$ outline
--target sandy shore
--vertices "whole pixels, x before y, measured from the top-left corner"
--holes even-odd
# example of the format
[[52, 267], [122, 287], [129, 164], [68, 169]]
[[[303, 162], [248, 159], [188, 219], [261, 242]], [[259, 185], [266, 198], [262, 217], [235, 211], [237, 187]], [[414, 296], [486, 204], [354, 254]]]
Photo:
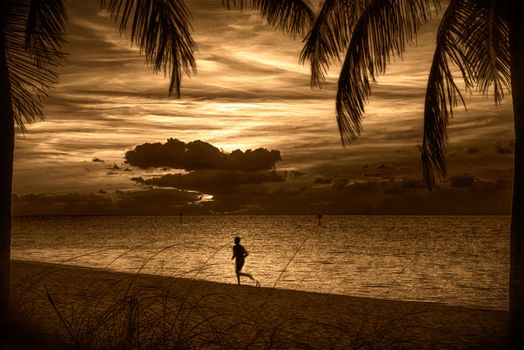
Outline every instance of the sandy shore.
[[447, 306], [435, 303], [405, 302], [353, 297], [228, 284], [146, 275], [136, 275], [62, 265], [13, 261], [12, 270], [12, 298], [16, 313], [34, 327], [43, 329], [45, 334], [57, 334], [52, 337], [55, 347], [70, 345], [87, 346], [109, 345], [114, 347], [132, 345], [139, 348], [156, 348], [186, 345], [198, 348], [224, 349], [237, 348], [287, 348], [349, 349], [353, 348], [474, 349], [504, 349], [507, 312]]

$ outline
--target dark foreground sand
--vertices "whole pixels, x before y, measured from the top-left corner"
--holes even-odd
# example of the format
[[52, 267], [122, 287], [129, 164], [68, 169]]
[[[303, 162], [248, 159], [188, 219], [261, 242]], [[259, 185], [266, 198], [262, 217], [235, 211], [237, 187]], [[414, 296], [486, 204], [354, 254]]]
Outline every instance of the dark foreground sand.
[[28, 341], [33, 348], [40, 338], [52, 343], [48, 348], [126, 348], [287, 349], [504, 349], [507, 312], [447, 306], [433, 303], [405, 302], [343, 296], [228, 284], [146, 275], [136, 275], [60, 265], [13, 261], [12, 274], [12, 289], [15, 318], [15, 328], [26, 327], [32, 331]]

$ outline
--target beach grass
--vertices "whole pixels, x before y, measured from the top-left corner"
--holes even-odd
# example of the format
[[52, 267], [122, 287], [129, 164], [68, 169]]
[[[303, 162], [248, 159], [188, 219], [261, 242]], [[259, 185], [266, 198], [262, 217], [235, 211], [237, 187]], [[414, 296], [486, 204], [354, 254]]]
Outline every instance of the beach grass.
[[4, 348], [13, 349], [236, 349], [504, 349], [507, 313], [503, 311], [456, 307], [433, 303], [397, 301], [355, 297], [220, 283], [191, 279], [174, 278], [152, 275], [126, 273], [64, 265], [19, 261], [13, 261], [11, 326], [5, 332]]

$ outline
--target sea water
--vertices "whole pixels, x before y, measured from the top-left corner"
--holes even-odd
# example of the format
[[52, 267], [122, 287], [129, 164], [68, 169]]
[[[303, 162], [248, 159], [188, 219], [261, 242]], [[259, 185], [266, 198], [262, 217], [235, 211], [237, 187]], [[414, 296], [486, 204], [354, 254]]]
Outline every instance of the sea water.
[[[366, 297], [437, 302], [453, 305], [507, 310], [509, 262], [509, 216], [325, 216], [319, 220], [313, 216], [216, 216], [48, 217], [19, 217], [13, 219], [12, 259], [59, 263], [129, 272], [200, 279], [228, 283], [236, 283], [232, 253], [233, 238], [238, 235], [249, 253], [244, 270], [254, 275], [263, 286]], [[243, 283], [252, 283], [248, 278]]]

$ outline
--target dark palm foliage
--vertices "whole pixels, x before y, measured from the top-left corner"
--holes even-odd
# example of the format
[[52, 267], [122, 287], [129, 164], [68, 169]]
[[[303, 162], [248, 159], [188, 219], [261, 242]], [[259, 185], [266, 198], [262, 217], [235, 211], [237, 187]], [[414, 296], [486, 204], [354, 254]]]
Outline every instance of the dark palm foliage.
[[[24, 123], [29, 123], [42, 118], [41, 98], [57, 81], [57, 75], [52, 69], [61, 63], [64, 56], [62, 48], [66, 35], [65, 29], [66, 15], [64, 0], [8, 0], [6, 5], [7, 11], [3, 25], [12, 93], [14, 116], [18, 125], [23, 128]], [[148, 1], [142, 0], [100, 0], [101, 9], [106, 9], [119, 24], [120, 33], [129, 30], [131, 42], [139, 47], [147, 62], [155, 71], [170, 75], [169, 93], [180, 97], [180, 84], [183, 73], [190, 74], [196, 70], [196, 64], [193, 56], [196, 46], [191, 36], [190, 14], [184, 3], [180, 0], [171, 1], [167, 0]]]
[[520, 106], [521, 92], [524, 71], [519, 63], [524, 57], [520, 43], [523, 29], [517, 14], [518, 1], [482, 0], [358, 0], [351, 1], [334, 0], [324, 0], [321, 5], [316, 22], [306, 38], [301, 60], [311, 62], [312, 75], [311, 83], [313, 87], [322, 85], [330, 65], [343, 59], [338, 85], [336, 101], [337, 120], [343, 145], [348, 145], [361, 134], [361, 123], [365, 104], [371, 92], [371, 84], [377, 76], [384, 73], [388, 64], [393, 56], [402, 56], [407, 44], [413, 42], [421, 25], [427, 22], [432, 14], [446, 3], [442, 19], [437, 33], [436, 46], [428, 79], [424, 110], [424, 127], [421, 157], [424, 179], [430, 188], [435, 184], [435, 175], [446, 178], [446, 166], [447, 126], [456, 106], [460, 103], [464, 104], [461, 92], [455, 81], [454, 74], [458, 73], [465, 84], [465, 90], [476, 89], [484, 95], [493, 94], [495, 104], [499, 104], [508, 90], [512, 89], [514, 105], [516, 138], [515, 169], [511, 235], [510, 300], [510, 346], [516, 349], [524, 345], [524, 224], [521, 218], [524, 214], [522, 186], [522, 162], [519, 158], [522, 145], [522, 112]]
[[6, 1], [2, 29], [11, 89], [10, 93], [12, 102], [13, 116], [17, 125], [23, 129], [25, 123], [30, 123], [43, 117], [41, 104], [42, 98], [57, 81], [57, 75], [51, 68], [60, 64], [63, 58], [62, 45], [64, 41], [64, 30], [66, 18], [66, 12], [62, 1], [20, 1], [12, 0]]
[[[65, 7], [65, 0], [2, 0], [0, 4], [0, 203], [0, 324], [5, 315], [9, 295], [12, 171], [15, 124], [23, 131], [26, 124], [43, 118], [42, 100], [57, 82], [58, 77], [54, 69], [62, 63], [64, 57], [63, 46], [66, 36], [65, 26], [67, 18]], [[169, 94], [180, 96], [180, 86], [182, 75], [192, 73], [197, 67], [193, 56], [196, 46], [191, 36], [190, 14], [182, 0], [100, 0], [100, 7], [109, 13], [119, 25], [120, 32], [129, 31], [131, 42], [139, 47], [148, 64], [156, 71], [170, 76]]]
[[[311, 87], [321, 87], [330, 66], [336, 62], [343, 61], [339, 79], [336, 100], [337, 121], [343, 146], [348, 145], [362, 133], [361, 123], [365, 105], [371, 92], [372, 83], [381, 74], [385, 73], [387, 65], [394, 56], [401, 56], [408, 44], [414, 41], [421, 26], [437, 11], [444, 11], [437, 35], [436, 45], [427, 85], [424, 113], [424, 127], [421, 158], [424, 179], [430, 188], [435, 184], [435, 176], [446, 178], [447, 125], [456, 105], [465, 103], [455, 79], [457, 73], [465, 84], [465, 91], [476, 89], [483, 95], [493, 94], [495, 104], [499, 104], [507, 91], [511, 90], [515, 119], [515, 163], [510, 250], [510, 347], [518, 349], [524, 348], [524, 184], [524, 167], [521, 158], [524, 154], [524, 30], [520, 0], [322, 0], [320, 4], [316, 20], [306, 37], [300, 60], [311, 64]], [[263, 1], [242, 1], [257, 5]]]
[[192, 53], [196, 50], [196, 45], [191, 37], [190, 14], [182, 0], [158, 0], [154, 1], [140, 0], [101, 0], [101, 7], [109, 11], [113, 18], [119, 22], [119, 29], [121, 33], [129, 29], [131, 42], [139, 46], [141, 53], [145, 55], [146, 61], [155, 71], [170, 75], [169, 93], [180, 97], [180, 86], [183, 73], [190, 74], [196, 71], [196, 64]]
[[222, 0], [223, 4], [228, 8], [243, 10], [247, 9], [259, 12], [262, 17], [266, 19], [267, 23], [271, 26], [289, 33], [293, 36], [302, 36], [309, 30], [315, 19], [314, 9], [308, 0]]
[[424, 135], [422, 149], [422, 162], [425, 179], [430, 186], [434, 183], [434, 171], [442, 177], [446, 177], [446, 168], [445, 155], [447, 139], [446, 129], [449, 118], [453, 113], [453, 108], [460, 102], [464, 103], [462, 96], [453, 78], [450, 63], [459, 68], [467, 89], [477, 88], [481, 93], [487, 95], [492, 86], [495, 104], [499, 104], [504, 96], [504, 89], [509, 90], [511, 85], [510, 61], [509, 52], [509, 34], [504, 3], [499, 1], [474, 1], [456, 0], [450, 2], [444, 14], [437, 36], [437, 42], [429, 77], [426, 95], [424, 121]]
[[[353, 1], [327, 0], [322, 3], [315, 25], [307, 36], [301, 56], [302, 61], [310, 60], [312, 69], [312, 86], [321, 86], [329, 66], [344, 57], [338, 87], [336, 102], [337, 120], [343, 145], [351, 144], [360, 134], [365, 103], [371, 93], [371, 84], [379, 75], [384, 73], [388, 64], [393, 56], [401, 56], [408, 44], [414, 42], [419, 29], [444, 2], [439, 0], [357, 0]], [[504, 2], [492, 0], [451, 0], [446, 9], [438, 31], [436, 48], [429, 76], [426, 96], [424, 120], [424, 134], [422, 152], [422, 163], [425, 179], [429, 186], [433, 186], [435, 173], [442, 177], [446, 176], [445, 154], [447, 141], [446, 126], [455, 106], [463, 101], [461, 93], [454, 80], [452, 65], [459, 69], [468, 90], [477, 87], [484, 95], [493, 87], [495, 102], [499, 103], [504, 95], [504, 90], [510, 87], [509, 36]]]

